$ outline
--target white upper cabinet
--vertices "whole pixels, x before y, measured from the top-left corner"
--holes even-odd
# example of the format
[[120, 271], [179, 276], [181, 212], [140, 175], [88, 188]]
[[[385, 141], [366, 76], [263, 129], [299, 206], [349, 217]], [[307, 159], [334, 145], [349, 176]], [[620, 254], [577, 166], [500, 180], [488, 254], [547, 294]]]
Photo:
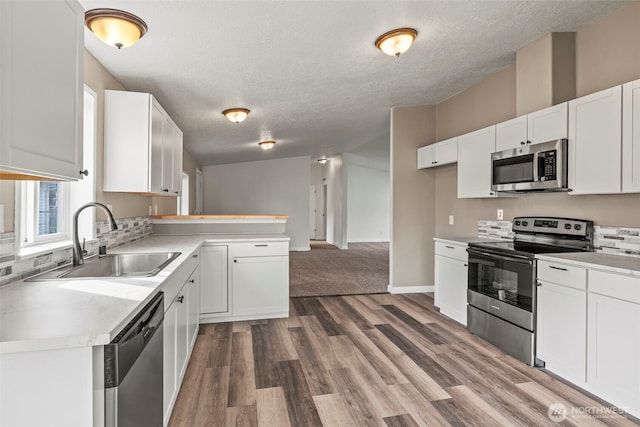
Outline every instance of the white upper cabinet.
[[434, 167], [454, 163], [457, 161], [457, 142], [458, 138], [455, 137], [423, 147], [418, 149], [418, 160], [417, 165], [418, 169]]
[[0, 175], [23, 174], [63, 180], [77, 180], [81, 178], [82, 160], [83, 72], [84, 10], [76, 0], [35, 2], [31, 1], [0, 2]]
[[495, 125], [458, 137], [458, 177], [457, 198], [475, 198], [496, 197], [496, 192], [491, 191], [491, 176], [492, 172], [491, 155], [495, 150], [496, 136], [496, 126]]
[[568, 103], [562, 103], [539, 111], [507, 121], [496, 125], [496, 151], [500, 151], [528, 144], [534, 144], [567, 137], [568, 133]]
[[104, 159], [104, 191], [145, 193], [176, 196], [180, 194], [180, 188], [182, 165], [182, 133], [157, 101], [150, 94], [144, 93], [106, 90], [105, 95], [105, 136]]
[[623, 126], [622, 133], [622, 192], [640, 192], [640, 79], [623, 85], [623, 118], [622, 122]]
[[573, 100], [569, 102], [569, 145], [568, 184], [572, 194], [596, 194], [617, 193], [621, 192], [622, 134], [622, 85]]

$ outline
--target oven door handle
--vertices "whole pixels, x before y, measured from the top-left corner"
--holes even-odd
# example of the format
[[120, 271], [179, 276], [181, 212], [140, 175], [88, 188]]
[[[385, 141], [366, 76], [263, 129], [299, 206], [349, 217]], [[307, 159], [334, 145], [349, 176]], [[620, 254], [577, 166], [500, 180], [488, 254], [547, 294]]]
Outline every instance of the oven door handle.
[[486, 264], [486, 262], [482, 262], [485, 260], [477, 260], [479, 261], [472, 260], [471, 256], [477, 256], [487, 258], [491, 260], [495, 260], [496, 259], [504, 261], [517, 263], [520, 264], [533, 265], [534, 261], [529, 259], [518, 257], [505, 256], [492, 253], [477, 251], [473, 249], [469, 248], [467, 251], [469, 255], [469, 263], [481, 261], [478, 263]]

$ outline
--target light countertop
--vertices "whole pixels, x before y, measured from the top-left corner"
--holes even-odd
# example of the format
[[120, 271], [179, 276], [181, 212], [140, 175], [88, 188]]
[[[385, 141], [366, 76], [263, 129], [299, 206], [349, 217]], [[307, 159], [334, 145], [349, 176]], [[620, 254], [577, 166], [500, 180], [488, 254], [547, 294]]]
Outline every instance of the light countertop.
[[227, 214], [225, 215], [154, 215], [150, 218], [155, 222], [179, 221], [190, 222], [195, 221], [204, 222], [258, 222], [281, 221], [285, 221], [289, 218], [288, 215], [271, 215], [249, 214]]
[[463, 244], [485, 242], [507, 241], [507, 239], [492, 239], [483, 237], [474, 236], [470, 237], [434, 237], [433, 241], [438, 241], [446, 243], [459, 244]]
[[288, 241], [289, 237], [283, 234], [220, 234], [203, 236], [155, 236], [124, 246], [113, 249], [111, 253], [176, 251], [182, 254], [155, 276], [149, 277], [88, 280], [61, 280], [26, 282], [19, 281], [0, 288], [0, 354], [30, 351], [103, 345], [109, 343], [135, 315], [163, 286], [180, 265], [204, 243], [244, 242], [253, 241]]
[[640, 257], [617, 255], [594, 252], [578, 252], [574, 253], [544, 254], [535, 255], [537, 259], [555, 262], [563, 262], [587, 268], [635, 276], [640, 277]]

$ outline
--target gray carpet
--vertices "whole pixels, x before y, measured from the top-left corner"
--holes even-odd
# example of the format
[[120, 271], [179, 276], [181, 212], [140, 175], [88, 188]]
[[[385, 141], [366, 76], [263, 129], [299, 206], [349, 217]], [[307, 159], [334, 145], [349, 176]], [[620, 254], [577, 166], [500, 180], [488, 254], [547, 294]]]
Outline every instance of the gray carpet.
[[303, 252], [290, 252], [290, 297], [338, 295], [380, 293], [386, 292], [389, 281], [389, 242], [373, 243], [349, 243], [349, 249], [341, 250], [324, 242], [317, 242], [311, 241], [311, 251]]

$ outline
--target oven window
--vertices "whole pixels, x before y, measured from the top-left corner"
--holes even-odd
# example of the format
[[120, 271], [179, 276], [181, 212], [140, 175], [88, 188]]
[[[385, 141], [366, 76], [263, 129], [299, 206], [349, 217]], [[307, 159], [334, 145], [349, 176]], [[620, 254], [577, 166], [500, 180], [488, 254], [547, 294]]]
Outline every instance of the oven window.
[[478, 256], [469, 254], [469, 279], [468, 283], [469, 289], [528, 311], [532, 312], [534, 290], [533, 275], [533, 266], [525, 262], [493, 258], [489, 255]]
[[493, 163], [493, 185], [527, 182], [533, 182], [533, 154], [504, 159], [494, 160]]

